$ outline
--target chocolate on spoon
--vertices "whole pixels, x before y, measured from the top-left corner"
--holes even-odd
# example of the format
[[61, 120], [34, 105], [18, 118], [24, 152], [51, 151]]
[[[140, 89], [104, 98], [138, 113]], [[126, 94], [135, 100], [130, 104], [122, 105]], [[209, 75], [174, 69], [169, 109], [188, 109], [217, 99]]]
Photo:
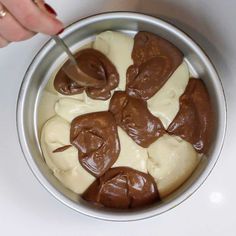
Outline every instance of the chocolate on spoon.
[[[52, 36], [52, 37], [56, 43], [58, 45], [62, 48], [64, 52], [68, 55], [69, 59], [65, 64], [63, 67], [63, 70], [68, 77], [73, 81], [77, 83], [79, 86], [83, 87], [87, 87], [100, 88], [105, 86], [106, 85], [106, 81], [103, 76], [98, 76], [94, 77], [89, 75], [81, 70], [75, 58], [70, 50], [65, 43], [59, 36], [56, 35]], [[101, 73], [104, 74], [105, 72], [102, 67], [101, 65], [99, 69]]]
[[75, 59], [78, 63], [78, 67], [85, 73], [92, 77], [97, 79], [97, 81], [105, 81], [105, 85], [103, 87], [99, 88], [92, 86], [91, 87], [81, 86], [76, 82], [70, 79], [66, 73], [63, 68], [67, 68], [70, 61], [66, 62], [58, 72], [55, 78], [54, 82], [54, 86], [57, 91], [62, 94], [67, 95], [73, 95], [83, 93], [81, 92], [86, 91], [87, 95], [92, 99], [105, 100], [109, 99], [111, 96], [111, 91], [117, 87], [119, 83], [119, 75], [116, 68], [108, 58], [103, 54], [99, 51], [91, 48], [81, 50], [74, 55]]

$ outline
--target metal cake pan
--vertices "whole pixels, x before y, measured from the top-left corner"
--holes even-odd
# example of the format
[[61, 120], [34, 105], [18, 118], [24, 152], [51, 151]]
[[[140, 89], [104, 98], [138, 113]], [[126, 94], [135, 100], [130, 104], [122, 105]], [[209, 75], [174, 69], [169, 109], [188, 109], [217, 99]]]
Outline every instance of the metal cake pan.
[[73, 52], [82, 46], [93, 40], [97, 34], [107, 30], [123, 31], [129, 34], [133, 35], [138, 31], [149, 31], [165, 38], [177, 46], [183, 52], [192, 72], [201, 78], [206, 84], [212, 100], [216, 118], [216, 126], [214, 138], [210, 152], [208, 154], [207, 158], [203, 158], [198, 167], [190, 178], [176, 191], [161, 202], [146, 208], [134, 210], [124, 211], [95, 208], [83, 200], [77, 195], [63, 186], [54, 176], [45, 163], [39, 144], [37, 122], [38, 107], [45, 85], [65, 59], [66, 55], [58, 48], [52, 40], [48, 41], [34, 58], [26, 73], [22, 83], [18, 98], [17, 111], [17, 125], [19, 141], [26, 160], [33, 173], [39, 181], [55, 198], [69, 207], [83, 214], [100, 219], [115, 221], [129, 221], [142, 219], [158, 215], [167, 211], [180, 204], [189, 197], [203, 184], [215, 165], [219, 157], [223, 144], [226, 128], [226, 103], [224, 93], [220, 79], [214, 67], [209, 59], [199, 46], [188, 36], [183, 32], [163, 20], [142, 14], [127, 12], [113, 12], [92, 16], [78, 21], [67, 28], [61, 36]]

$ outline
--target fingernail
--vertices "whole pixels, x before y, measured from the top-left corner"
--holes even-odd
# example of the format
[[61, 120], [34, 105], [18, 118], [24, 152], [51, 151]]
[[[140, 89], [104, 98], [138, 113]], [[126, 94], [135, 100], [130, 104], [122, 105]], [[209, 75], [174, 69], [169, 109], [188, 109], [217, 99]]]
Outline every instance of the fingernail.
[[45, 3], [44, 6], [49, 13], [54, 15], [57, 16], [57, 13], [56, 12], [49, 4]]
[[62, 33], [63, 31], [64, 33], [64, 28], [63, 28], [56, 34], [58, 35]]

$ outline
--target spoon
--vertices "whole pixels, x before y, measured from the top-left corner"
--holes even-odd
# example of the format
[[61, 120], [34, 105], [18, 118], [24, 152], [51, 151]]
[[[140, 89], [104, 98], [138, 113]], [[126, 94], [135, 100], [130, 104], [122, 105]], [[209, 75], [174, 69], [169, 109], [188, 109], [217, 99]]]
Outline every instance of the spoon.
[[74, 81], [79, 85], [85, 87], [89, 87], [100, 88], [104, 86], [105, 86], [106, 82], [105, 80], [99, 80], [90, 76], [82, 71], [79, 67], [77, 62], [74, 56], [68, 47], [65, 43], [58, 35], [53, 35], [55, 36], [51, 36], [58, 46], [60, 46], [62, 50], [66, 53], [69, 59], [69, 61], [62, 67], [65, 73], [70, 79]]

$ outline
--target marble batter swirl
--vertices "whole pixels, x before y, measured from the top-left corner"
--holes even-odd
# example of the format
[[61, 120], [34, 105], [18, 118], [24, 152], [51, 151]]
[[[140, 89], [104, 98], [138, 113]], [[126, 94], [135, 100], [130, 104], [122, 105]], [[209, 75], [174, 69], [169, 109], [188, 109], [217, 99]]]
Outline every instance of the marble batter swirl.
[[51, 90], [55, 97], [53, 116], [45, 124], [42, 130], [41, 145], [45, 160], [55, 176], [69, 189], [78, 194], [84, 199], [101, 207], [124, 209], [143, 207], [158, 201], [172, 193], [188, 179], [196, 168], [202, 155], [207, 153], [210, 147], [214, 128], [214, 116], [209, 94], [202, 80], [190, 78], [190, 73], [188, 65], [181, 51], [175, 46], [163, 38], [148, 32], [138, 32], [134, 38], [122, 33], [107, 31], [97, 36], [95, 42], [91, 44], [92, 48], [80, 50], [76, 55], [80, 69], [99, 82], [93, 87], [82, 87], [68, 77], [61, 68], [54, 79], [54, 86]]

